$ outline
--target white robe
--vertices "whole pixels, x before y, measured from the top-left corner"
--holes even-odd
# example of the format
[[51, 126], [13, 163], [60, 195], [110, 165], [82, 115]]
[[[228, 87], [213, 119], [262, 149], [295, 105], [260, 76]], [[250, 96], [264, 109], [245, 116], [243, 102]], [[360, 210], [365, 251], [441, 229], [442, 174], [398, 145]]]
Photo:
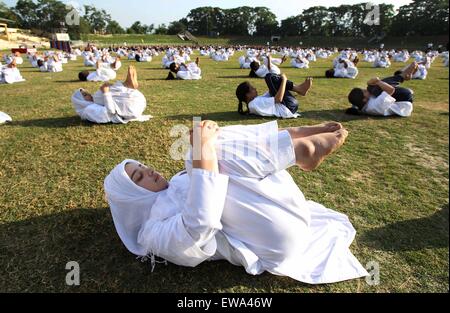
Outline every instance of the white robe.
[[7, 122], [12, 122], [12, 118], [7, 114], [3, 112], [0, 111], [0, 124], [3, 124]]
[[306, 59], [302, 59], [303, 62], [301, 62], [295, 58], [296, 59], [292, 59], [291, 63], [292, 67], [302, 69], [308, 69], [309, 67], [309, 61]]
[[[82, 120], [86, 120], [91, 122], [100, 124], [113, 123], [121, 124], [124, 123], [123, 119], [118, 116], [115, 112], [115, 108], [111, 101], [105, 100], [106, 105], [101, 105], [90, 101], [86, 101], [79, 90], [73, 94], [72, 99], [72, 103], [76, 113], [80, 116]], [[109, 95], [105, 93], [104, 97], [109, 97]]]
[[265, 64], [261, 64], [259, 68], [255, 73], [258, 77], [263, 78], [265, 78], [266, 75], [270, 73], [274, 74], [279, 75], [281, 74], [281, 70], [276, 66], [277, 65], [271, 64], [271, 69], [269, 70], [267, 66]]
[[368, 115], [381, 116], [388, 116], [397, 115], [403, 117], [408, 117], [412, 115], [413, 109], [413, 103], [405, 101], [401, 102], [396, 102], [395, 98], [394, 98], [384, 91], [380, 96], [376, 97], [371, 97], [367, 103], [362, 110], [362, 112]]
[[427, 79], [428, 71], [425, 65], [419, 63], [417, 72], [413, 74], [412, 79], [423, 80]]
[[88, 76], [87, 79], [88, 81], [99, 82], [105, 82], [116, 79], [117, 75], [115, 71], [112, 69], [104, 66], [100, 66], [95, 72], [91, 72]]
[[[369, 275], [349, 250], [356, 233], [347, 217], [306, 199], [285, 168], [292, 166], [295, 162], [292, 140], [287, 131], [279, 132], [277, 122], [262, 125], [226, 127], [222, 129], [217, 145], [218, 154], [227, 151], [235, 155], [235, 160], [219, 160], [220, 174], [192, 168], [190, 158], [186, 163], [187, 175], [184, 171], [172, 178], [168, 189], [156, 194], [135, 186], [124, 171], [125, 161], [110, 174], [104, 182], [115, 225], [121, 239], [130, 251], [139, 256], [156, 255], [180, 266], [194, 267], [203, 262], [224, 259], [235, 265], [243, 266], [248, 274], [257, 275], [267, 271], [276, 275], [288, 276], [299, 281], [311, 284], [333, 283]], [[275, 138], [279, 139], [277, 147], [260, 145]], [[247, 157], [242, 154], [246, 148], [260, 153]], [[148, 208], [144, 203], [150, 203]]]
[[142, 115], [145, 110], [147, 106], [147, 102], [145, 96], [138, 90], [125, 87], [122, 82], [118, 81], [110, 87], [110, 91], [111, 97], [106, 98], [101, 91], [97, 91], [93, 96], [95, 103], [102, 105], [106, 105], [109, 103], [114, 106], [117, 113], [124, 121], [147, 121], [152, 117], [149, 115]]
[[7, 66], [4, 66], [0, 67], [0, 83], [13, 84], [13, 83], [22, 82], [26, 80], [22, 77], [18, 68], [10, 68]]
[[178, 79], [187, 80], [199, 80], [203, 77], [201, 76], [202, 72], [200, 68], [201, 67], [198, 67], [196, 63], [193, 62], [186, 65], [186, 67], [182, 65], [181, 65], [179, 70], [176, 75]]
[[[111, 91], [108, 93], [97, 92], [94, 96], [94, 102], [86, 101], [83, 97], [80, 91], [76, 91], [72, 97], [72, 103], [75, 110], [82, 120], [87, 120], [91, 122], [101, 124], [108, 123], [125, 124], [129, 122], [136, 121], [144, 122], [149, 120], [152, 116], [146, 116], [142, 114], [146, 107], [146, 101], [139, 94], [129, 90], [120, 83], [117, 83], [111, 87]], [[125, 100], [127, 97], [129, 100]]]
[[285, 119], [297, 118], [301, 115], [297, 113], [293, 114], [285, 105], [275, 102], [275, 98], [271, 96], [269, 92], [268, 92], [263, 95], [257, 97], [251, 101], [248, 105], [249, 110], [251, 114], [268, 117], [277, 117]]

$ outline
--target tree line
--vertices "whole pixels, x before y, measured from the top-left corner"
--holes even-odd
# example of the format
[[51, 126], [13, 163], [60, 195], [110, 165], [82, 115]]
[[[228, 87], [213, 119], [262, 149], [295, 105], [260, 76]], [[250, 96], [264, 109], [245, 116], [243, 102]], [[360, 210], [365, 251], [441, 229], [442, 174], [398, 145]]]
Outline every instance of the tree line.
[[[224, 9], [216, 7], [200, 7], [191, 10], [187, 16], [168, 25], [162, 24], [157, 26], [153, 24], [147, 25], [137, 21], [127, 28], [122, 27], [108, 12], [90, 5], [86, 5], [77, 11], [79, 18], [77, 25], [66, 25], [72, 37], [77, 38], [82, 34], [96, 33], [105, 34], [168, 34], [173, 35], [188, 30], [195, 35], [206, 36], [269, 36], [273, 35], [288, 36], [319, 36], [368, 37], [381, 34], [397, 36], [430, 35], [441, 35], [448, 34], [449, 12], [449, 3], [445, 0], [413, 0], [410, 4], [402, 6], [396, 11], [392, 4], [382, 4], [376, 8], [367, 3], [362, 3], [351, 5], [342, 5], [333, 7], [313, 6], [296, 15], [289, 17], [279, 22], [275, 14], [267, 7], [252, 7], [246, 6], [230, 9]], [[30, 29], [38, 29], [48, 33], [61, 27], [61, 22], [66, 22], [66, 16], [74, 9], [57, 0], [18, 0], [14, 7], [8, 7], [0, 1], [0, 17], [15, 21], [18, 27]]]

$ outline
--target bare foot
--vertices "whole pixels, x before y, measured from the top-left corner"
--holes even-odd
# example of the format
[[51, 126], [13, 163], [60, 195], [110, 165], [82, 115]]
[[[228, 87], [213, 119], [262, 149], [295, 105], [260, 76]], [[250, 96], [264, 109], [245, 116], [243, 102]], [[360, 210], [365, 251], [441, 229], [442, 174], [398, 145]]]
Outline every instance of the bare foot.
[[303, 84], [298, 85], [294, 86], [294, 91], [303, 96], [306, 96], [311, 88], [312, 88], [313, 80], [313, 78], [312, 77], [308, 77]]
[[282, 64], [287, 60], [287, 56], [285, 54], [282, 58], [281, 63]]
[[323, 123], [318, 125], [289, 128], [288, 130], [292, 138], [296, 139], [298, 138], [302, 138], [311, 136], [324, 133], [330, 133], [343, 129], [343, 127], [341, 123], [335, 122], [326, 122], [328, 123]]
[[330, 155], [339, 149], [345, 142], [348, 136], [348, 132], [344, 128], [331, 133], [324, 133], [300, 139], [294, 141], [294, 143], [297, 161], [297, 165], [302, 169], [306, 171], [311, 171], [315, 169]]
[[412, 78], [413, 74], [417, 72], [419, 68], [419, 66], [417, 62], [412, 62], [403, 72], [403, 76], [405, 80], [410, 80]]
[[199, 65], [199, 60], [200, 62], [199, 57], [197, 57], [195, 62], [198, 67]]
[[129, 65], [128, 71], [127, 78], [124, 84], [124, 86], [125, 86], [132, 89], [138, 89], [139, 87], [139, 85], [137, 77], [137, 73], [135, 67], [131, 65], [130, 67]]

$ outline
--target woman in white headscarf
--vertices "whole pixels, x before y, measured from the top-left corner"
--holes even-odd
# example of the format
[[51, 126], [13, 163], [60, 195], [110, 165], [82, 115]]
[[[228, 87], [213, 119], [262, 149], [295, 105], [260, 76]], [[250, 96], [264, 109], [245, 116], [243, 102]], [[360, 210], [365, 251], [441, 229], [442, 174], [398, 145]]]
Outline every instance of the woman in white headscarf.
[[113, 86], [106, 83], [102, 85], [99, 91], [92, 95], [82, 89], [75, 91], [72, 97], [72, 103], [77, 113], [83, 120], [87, 120], [96, 123], [114, 123], [125, 124], [132, 121], [140, 121], [142, 122], [150, 120], [151, 116], [142, 115], [147, 105], [146, 98], [138, 89], [137, 73], [134, 67], [130, 66], [128, 70], [128, 76], [125, 82], [116, 82]]
[[243, 266], [249, 274], [258, 275], [266, 271], [278, 275], [288, 276], [300, 281], [312, 284], [331, 283], [366, 276], [367, 272], [352, 254], [349, 249], [356, 232], [346, 216], [328, 209], [316, 203], [306, 200], [286, 169], [295, 165], [307, 171], [315, 169], [327, 156], [335, 151], [345, 142], [348, 133], [339, 123], [329, 123], [312, 127], [303, 127], [280, 130], [276, 122], [251, 126], [233, 126], [220, 129], [213, 121], [205, 121], [195, 125], [191, 142], [195, 143], [186, 163], [186, 171], [180, 172], [168, 182], [153, 169], [133, 160], [126, 160], [117, 166], [105, 180], [104, 187], [118, 235], [128, 250], [138, 256], [150, 256], [154, 268], [156, 255], [177, 265], [194, 267], [205, 261], [226, 260], [235, 265]]

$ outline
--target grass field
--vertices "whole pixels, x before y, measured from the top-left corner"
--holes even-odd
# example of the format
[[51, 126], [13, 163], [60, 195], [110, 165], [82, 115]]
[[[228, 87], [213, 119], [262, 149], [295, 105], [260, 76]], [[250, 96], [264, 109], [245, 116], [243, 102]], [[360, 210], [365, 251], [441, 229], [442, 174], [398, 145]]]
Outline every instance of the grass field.
[[[374, 118], [345, 116], [342, 111], [347, 108], [346, 95], [353, 86], [364, 86], [366, 81], [373, 76], [386, 76], [404, 64], [393, 64], [393, 69], [372, 69], [368, 63], [360, 64], [360, 75], [357, 80], [329, 80], [322, 78], [332, 60], [318, 61], [308, 70], [296, 70], [287, 65], [282, 68], [289, 78], [298, 82], [309, 76], [315, 77], [313, 90], [308, 97], [300, 99], [303, 117], [297, 120], [279, 120], [281, 127], [315, 124], [330, 120], [341, 121], [350, 132], [347, 144], [312, 174], [291, 168], [290, 173], [308, 198], [348, 215], [358, 232], [352, 250], [363, 265], [373, 260], [380, 264], [381, 280], [379, 286], [369, 286], [363, 279], [322, 286], [309, 286], [288, 278], [269, 275], [249, 276], [244, 269], [224, 262], [205, 263], [193, 269], [160, 264], [152, 274], [149, 264], [139, 262], [124, 248], [116, 234], [102, 190], [103, 179], [115, 165], [126, 158], [133, 158], [155, 166], [168, 178], [177, 173], [184, 164], [168, 157], [169, 148], [174, 139], [168, 135], [171, 127], [180, 123], [189, 126], [193, 115], [218, 121], [222, 125], [263, 123], [273, 119], [241, 116], [236, 113], [235, 87], [246, 78], [248, 71], [238, 69], [237, 55], [227, 63], [217, 63], [202, 57], [203, 81], [163, 81], [168, 72], [160, 68], [160, 56], [151, 63], [136, 63], [142, 90], [149, 103], [146, 113], [156, 117], [149, 122], [124, 125], [94, 125], [80, 121], [72, 109], [70, 97], [75, 88], [83, 87], [94, 92], [101, 84], [77, 82], [77, 74], [82, 68], [82, 60], [66, 65], [63, 73], [41, 73], [26, 64], [20, 69], [27, 82], [0, 86], [0, 110], [10, 114], [15, 122], [0, 127], [0, 292], [306, 292], [448, 292], [449, 288], [449, 184], [448, 156], [449, 152], [449, 73], [439, 58], [434, 64], [427, 80], [406, 82], [416, 93], [415, 113], [411, 118]], [[78, 261], [81, 267], [81, 284], [78, 288], [65, 285], [65, 264], [70, 261]], [[119, 79], [125, 79], [128, 60], [118, 74]], [[264, 91], [264, 81], [252, 79], [259, 90]]]
[[[350, 47], [361, 49], [366, 48], [372, 48], [379, 49], [380, 43], [369, 43], [369, 38], [330, 37], [307, 36], [301, 37], [282, 37], [278, 44], [288, 46], [296, 46], [300, 45], [308, 47], [316, 46], [319, 47], [339, 47], [343, 48]], [[121, 44], [126, 43], [130, 45], [139, 45], [143, 44], [154, 45], [184, 45], [189, 43], [182, 40], [176, 36], [166, 35], [92, 35], [82, 35], [82, 41], [89, 41], [101, 45]], [[413, 50], [417, 49], [424, 50], [430, 42], [436, 46], [441, 45], [445, 46], [448, 42], [448, 36], [416, 36], [412, 37], [386, 37], [383, 41], [387, 49], [408, 49]], [[214, 38], [201, 36], [197, 38], [200, 45], [265, 45], [272, 39], [269, 37], [252, 37], [248, 36], [232, 37], [220, 37]]]

